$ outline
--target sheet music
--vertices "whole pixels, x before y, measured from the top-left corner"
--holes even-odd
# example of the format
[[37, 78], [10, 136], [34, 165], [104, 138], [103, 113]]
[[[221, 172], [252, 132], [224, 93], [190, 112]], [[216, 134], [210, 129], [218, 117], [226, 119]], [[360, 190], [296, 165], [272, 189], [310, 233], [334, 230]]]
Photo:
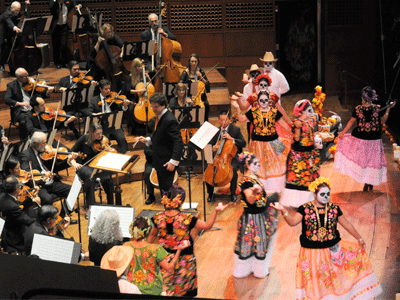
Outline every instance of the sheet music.
[[4, 227], [5, 221], [4, 219], [0, 218], [0, 234], [1, 236]]
[[43, 32], [47, 32], [49, 29], [50, 28], [53, 16], [52, 15], [50, 16], [46, 16], [42, 18], [47, 18], [45, 26]]
[[113, 206], [95, 205], [90, 205], [90, 214], [88, 222], [88, 235], [91, 235], [93, 227], [99, 215], [105, 210], [111, 209], [115, 211], [119, 215], [120, 223], [120, 227], [124, 238], [125, 237], [130, 238], [131, 236], [129, 232], [129, 227], [133, 221], [135, 217], [135, 209], [132, 207]]
[[39, 256], [40, 259], [70, 264], [71, 263], [77, 264], [79, 259], [79, 255], [81, 244], [70, 240], [35, 233], [33, 239], [31, 254], [35, 254]]
[[129, 161], [130, 157], [130, 156], [117, 153], [112, 153], [110, 152], [105, 155], [98, 160], [97, 166], [102, 167], [115, 169], [122, 170], [123, 166]]
[[69, 210], [72, 211], [75, 205], [77, 199], [79, 195], [82, 185], [81, 181], [77, 173], [74, 179], [74, 180], [67, 198], [65, 201]]
[[213, 125], [206, 121], [199, 129], [195, 134], [190, 140], [191, 144], [192, 143], [201, 149], [205, 149], [204, 148], [215, 135], [218, 131], [219, 129]]

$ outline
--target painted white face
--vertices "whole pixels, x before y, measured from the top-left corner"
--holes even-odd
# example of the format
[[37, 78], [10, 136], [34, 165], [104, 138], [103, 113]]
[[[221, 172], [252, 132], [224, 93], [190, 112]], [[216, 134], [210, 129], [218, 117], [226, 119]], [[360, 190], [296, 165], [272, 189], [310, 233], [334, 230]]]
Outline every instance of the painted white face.
[[311, 105], [310, 104], [304, 112], [303, 110], [303, 114], [304, 114], [308, 117], [310, 117], [314, 115], [314, 111]]
[[317, 194], [317, 201], [322, 204], [325, 204], [329, 202], [330, 196], [330, 189], [327, 187], [322, 187]]
[[316, 135], [314, 138], [314, 147], [317, 149], [322, 149], [323, 147], [323, 143], [322, 139], [320, 135]]
[[274, 66], [274, 62], [270, 61], [271, 62], [264, 62], [264, 70], [267, 72], [271, 72]]
[[267, 91], [269, 86], [267, 81], [265, 80], [261, 80], [258, 85], [259, 89], [259, 91]]
[[255, 158], [251, 163], [249, 166], [249, 170], [253, 173], [258, 173], [260, 167], [259, 162], [257, 158]]
[[268, 96], [265, 95], [261, 95], [259, 99], [258, 100], [259, 104], [262, 109], [268, 109], [269, 107], [269, 100]]

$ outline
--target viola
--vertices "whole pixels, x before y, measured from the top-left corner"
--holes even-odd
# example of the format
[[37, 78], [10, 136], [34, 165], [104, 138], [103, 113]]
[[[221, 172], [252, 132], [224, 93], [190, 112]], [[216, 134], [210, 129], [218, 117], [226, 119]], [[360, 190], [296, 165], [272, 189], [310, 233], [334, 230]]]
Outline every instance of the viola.
[[[217, 187], [221, 187], [227, 185], [232, 180], [233, 174], [233, 168], [231, 164], [232, 160], [236, 155], [237, 151], [237, 146], [230, 140], [222, 138], [217, 144], [218, 145], [218, 149], [216, 153], [212, 164], [208, 165], [208, 166], [204, 174], [206, 182], [212, 186]], [[228, 129], [229, 125], [225, 128]]]
[[57, 121], [63, 122], [64, 121], [68, 118], [72, 117], [71, 115], [67, 115], [64, 110], [58, 109], [60, 110], [54, 110], [46, 106], [44, 112], [40, 114], [41, 118], [46, 121], [49, 121], [54, 119], [57, 118]]
[[149, 97], [150, 97], [155, 93], [155, 89], [154, 87], [150, 82], [148, 83], [147, 84], [145, 70], [145, 66], [143, 63], [142, 66], [143, 82], [138, 83], [135, 88], [137, 90], [145, 89], [147, 90], [143, 93], [139, 93], [139, 100], [137, 104], [134, 109], [134, 116], [137, 122], [142, 124], [147, 123], [150, 119], [154, 117], [155, 115], [153, 111], [150, 106]]
[[84, 85], [86, 85], [92, 82], [93, 81], [93, 77], [91, 76], [86, 76], [84, 72], [80, 72], [78, 76], [73, 77], [72, 80], [75, 83], [80, 83]]
[[[49, 145], [46, 145], [45, 148], [44, 153], [43, 151], [40, 155], [43, 160], [48, 160], [53, 159], [57, 152], [57, 159], [64, 160], [68, 158], [68, 155], [73, 153], [74, 152], [70, 152], [64, 147], [59, 147], [56, 149]], [[83, 158], [87, 157], [86, 156], [86, 155], [82, 153], [78, 153], [78, 157]]]
[[101, 152], [101, 151], [118, 152], [113, 148], [111, 146], [109, 140], [106, 136], [104, 136], [100, 139], [102, 140], [95, 140], [92, 147], [94, 151]]

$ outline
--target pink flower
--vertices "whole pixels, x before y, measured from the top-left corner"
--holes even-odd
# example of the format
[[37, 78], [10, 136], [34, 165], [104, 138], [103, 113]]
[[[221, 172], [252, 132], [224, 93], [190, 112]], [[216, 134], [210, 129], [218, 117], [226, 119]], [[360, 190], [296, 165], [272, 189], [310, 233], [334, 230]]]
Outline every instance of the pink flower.
[[307, 260], [305, 260], [301, 262], [301, 270], [305, 271], [308, 270], [310, 265], [309, 266], [309, 261]]
[[354, 251], [346, 251], [346, 258], [349, 260], [353, 260], [356, 256], [356, 252]]

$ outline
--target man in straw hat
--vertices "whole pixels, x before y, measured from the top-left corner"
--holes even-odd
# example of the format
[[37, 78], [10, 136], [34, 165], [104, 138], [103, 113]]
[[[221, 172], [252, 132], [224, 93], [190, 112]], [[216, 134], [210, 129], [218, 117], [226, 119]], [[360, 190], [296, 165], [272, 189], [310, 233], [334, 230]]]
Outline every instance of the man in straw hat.
[[127, 246], [115, 246], [108, 250], [104, 255], [101, 261], [101, 269], [115, 270], [116, 274], [119, 279], [118, 281], [119, 287], [121, 293], [136, 294], [142, 294], [136, 285], [128, 281], [126, 274], [134, 253], [134, 248]]
[[283, 93], [284, 94], [290, 90], [289, 85], [284, 75], [279, 71], [274, 68], [274, 63], [279, 59], [275, 59], [273, 53], [271, 52], [266, 52], [263, 58], [259, 59], [264, 62], [264, 74], [268, 74], [272, 81], [272, 82], [269, 88], [268, 88], [270, 92], [274, 92], [280, 99]]

